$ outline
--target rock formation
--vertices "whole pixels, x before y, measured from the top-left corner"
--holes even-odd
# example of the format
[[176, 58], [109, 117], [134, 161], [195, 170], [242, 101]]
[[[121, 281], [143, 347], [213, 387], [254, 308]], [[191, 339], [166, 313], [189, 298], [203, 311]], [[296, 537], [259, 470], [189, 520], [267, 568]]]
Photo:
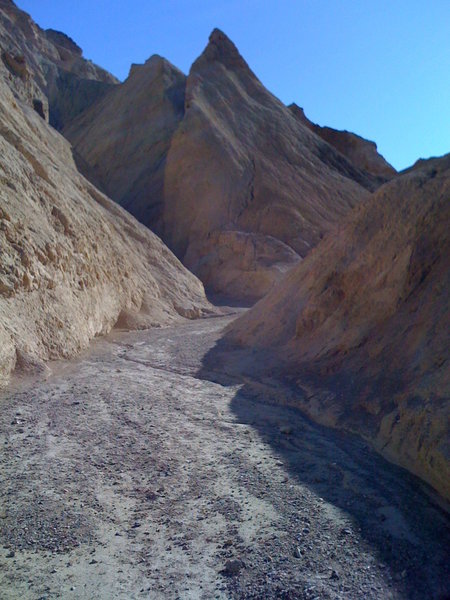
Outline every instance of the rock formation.
[[77, 155], [85, 162], [79, 162], [80, 169], [92, 179], [96, 180], [105, 192], [158, 234], [162, 233], [164, 170], [171, 139], [184, 114], [184, 94], [186, 77], [166, 60], [158, 56], [153, 56], [143, 65], [133, 65], [126, 81], [114, 89], [82, 114], [63, 131], [64, 135], [74, 143]]
[[422, 161], [377, 191], [370, 202], [356, 210], [335, 235], [327, 236], [302, 264], [292, 270], [280, 284], [234, 325], [229, 335], [239, 343], [268, 350], [272, 366], [298, 384], [298, 405], [318, 422], [356, 432], [370, 440], [380, 452], [424, 479], [450, 499], [449, 398], [448, 332], [450, 327], [449, 284], [450, 154], [440, 159]]
[[213, 291], [236, 297], [259, 298], [294, 264], [300, 260], [349, 210], [368, 196], [366, 189], [373, 189], [373, 179], [307, 128], [259, 82], [233, 44], [222, 32], [214, 30], [206, 49], [193, 65], [187, 79], [174, 67], [159, 57], [153, 57], [144, 65], [133, 68], [127, 81], [91, 107], [64, 130], [83, 162], [79, 166], [120, 203], [146, 224], [158, 232], [185, 264]]
[[342, 131], [327, 127], [322, 127], [310, 121], [306, 116], [303, 109], [294, 103], [289, 106], [289, 108], [296, 118], [305, 125], [312, 131], [326, 141], [344, 155], [357, 167], [366, 174], [369, 179], [371, 179], [376, 187], [393, 178], [398, 173], [378, 152], [375, 142], [367, 140], [355, 134], [348, 131]]
[[0, 0], [0, 50], [2, 62], [10, 72], [10, 86], [14, 86], [24, 99], [34, 105], [35, 110], [43, 117], [49, 119], [54, 128], [61, 129], [67, 123], [105, 93], [119, 81], [103, 69], [83, 58], [81, 49], [65, 34], [52, 30], [42, 30], [31, 18], [28, 14], [22, 11], [10, 0]]
[[[71, 356], [86, 346], [93, 337], [108, 331], [116, 324], [127, 327], [159, 326], [182, 317], [195, 317], [209, 310], [202, 285], [178, 260], [156, 236], [99, 191], [76, 170], [69, 143], [42, 119], [36, 111], [22, 100], [18, 85], [11, 77], [20, 78], [20, 72], [13, 75], [10, 68], [0, 61], [0, 385], [5, 384], [15, 367], [35, 370], [45, 360]], [[18, 63], [28, 70], [28, 64], [24, 61]]]

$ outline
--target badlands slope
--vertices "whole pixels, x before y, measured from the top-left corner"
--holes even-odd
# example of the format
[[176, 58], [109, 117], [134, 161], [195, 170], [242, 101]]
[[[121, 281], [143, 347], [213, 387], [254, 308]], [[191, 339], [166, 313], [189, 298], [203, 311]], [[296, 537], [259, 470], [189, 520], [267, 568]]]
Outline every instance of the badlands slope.
[[125, 211], [101, 193], [77, 172], [69, 143], [46, 123], [31, 104], [25, 104], [26, 93], [20, 94], [16, 90], [26, 88], [22, 80], [11, 82], [11, 72], [0, 63], [0, 366], [0, 384], [5, 384], [14, 368], [43, 368], [40, 361], [70, 356], [84, 348], [93, 337], [107, 332], [117, 323], [129, 327], [167, 324], [182, 316], [193, 317], [208, 309], [202, 285], [196, 277], [188, 272], [160, 240]]
[[324, 424], [353, 431], [369, 439], [380, 452], [426, 480], [446, 497], [450, 498], [450, 463], [448, 337], [450, 326], [449, 286], [450, 154], [442, 158], [419, 162], [411, 169], [378, 190], [369, 203], [355, 211], [338, 233], [327, 238], [269, 294], [232, 326], [230, 337], [242, 345], [268, 349], [273, 366], [299, 386], [298, 405], [316, 420]]
[[60, 129], [67, 123], [105, 93], [119, 81], [114, 76], [83, 57], [81, 48], [65, 34], [51, 29], [44, 30], [39, 27], [28, 14], [21, 10], [10, 0], [0, 0], [0, 48], [1, 60], [9, 73], [9, 85], [15, 87], [16, 92], [27, 95], [27, 99], [34, 103], [35, 108], [56, 128]]

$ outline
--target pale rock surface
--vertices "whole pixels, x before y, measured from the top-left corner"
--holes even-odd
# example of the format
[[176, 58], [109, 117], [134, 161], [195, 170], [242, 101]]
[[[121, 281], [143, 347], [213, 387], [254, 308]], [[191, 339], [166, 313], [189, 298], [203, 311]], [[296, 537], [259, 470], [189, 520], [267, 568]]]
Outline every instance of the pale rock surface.
[[[220, 30], [214, 30], [205, 50], [192, 66], [187, 80], [184, 118], [172, 139], [165, 169], [164, 227], [163, 238], [189, 269], [200, 276], [214, 292], [256, 298], [266, 293], [281, 276], [286, 267], [302, 257], [352, 208], [368, 197], [367, 191], [354, 180], [365, 181], [365, 177], [344, 157], [302, 125], [282, 103], [267, 91], [252, 72], [232, 42]], [[248, 250], [250, 240], [256, 241], [252, 259]], [[229, 280], [233, 281], [232, 290], [228, 286]], [[217, 243], [226, 246], [218, 250]]]
[[244, 345], [264, 349], [269, 355], [265, 368], [273, 368], [298, 385], [297, 405], [320, 423], [356, 432], [372, 442], [383, 455], [405, 467], [432, 485], [446, 498], [450, 499], [450, 465], [448, 332], [450, 328], [449, 284], [450, 154], [442, 158], [422, 161], [377, 191], [370, 202], [355, 211], [335, 235], [330, 235], [270, 293], [231, 327], [230, 338]]
[[69, 143], [45, 122], [32, 108], [18, 100], [9, 88], [9, 70], [0, 62], [0, 381], [0, 385], [5, 384], [16, 365], [28, 371], [39, 370], [40, 361], [72, 356], [85, 347], [93, 337], [107, 332], [116, 324], [127, 327], [162, 326], [184, 317], [196, 317], [210, 310], [201, 282], [185, 269], [159, 238], [101, 193], [76, 170]]
[[171, 139], [184, 114], [184, 93], [186, 81], [185, 75], [166, 60], [154, 55], [143, 65], [132, 65], [128, 79], [121, 85], [117, 86], [65, 128], [63, 133], [73, 144], [77, 155], [84, 162], [78, 161], [79, 169], [89, 178], [96, 181], [106, 193], [159, 235], [162, 231], [164, 170]]
[[66, 35], [58, 31], [41, 29], [28, 14], [21, 10], [10, 0], [0, 0], [0, 48], [1, 60], [10, 72], [10, 86], [21, 98], [29, 103], [43, 118], [48, 119], [53, 126], [59, 129], [108, 91], [113, 86], [118, 83], [117, 79], [109, 73], [83, 57], [81, 49]]
[[298, 120], [344, 155], [359, 169], [364, 172], [372, 182], [375, 188], [396, 176], [397, 172], [384, 158], [378, 151], [376, 143], [365, 139], [351, 132], [345, 130], [341, 131], [328, 127], [322, 127], [310, 121], [306, 116], [303, 109], [294, 103], [288, 106], [292, 113]]

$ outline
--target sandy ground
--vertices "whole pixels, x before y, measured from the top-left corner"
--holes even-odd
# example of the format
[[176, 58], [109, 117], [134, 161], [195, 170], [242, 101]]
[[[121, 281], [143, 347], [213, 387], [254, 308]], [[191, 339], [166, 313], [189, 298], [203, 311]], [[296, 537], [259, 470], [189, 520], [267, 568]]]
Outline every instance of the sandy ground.
[[271, 404], [270, 393], [261, 396], [238, 379], [220, 377], [220, 365], [205, 368], [204, 360], [232, 316], [190, 322], [179, 327], [130, 333], [117, 332], [97, 342], [79, 360], [63, 365], [55, 376], [5, 392], [0, 399], [0, 599], [209, 599], [214, 598], [387, 599], [395, 598], [444, 599], [450, 591], [448, 565], [449, 519], [415, 478], [377, 456], [362, 441], [315, 426], [294, 410]]

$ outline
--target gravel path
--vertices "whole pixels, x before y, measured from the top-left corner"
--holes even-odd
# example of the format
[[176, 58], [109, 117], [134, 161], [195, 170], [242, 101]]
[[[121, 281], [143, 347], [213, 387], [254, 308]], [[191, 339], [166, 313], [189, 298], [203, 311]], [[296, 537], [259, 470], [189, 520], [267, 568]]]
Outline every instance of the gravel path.
[[97, 342], [80, 360], [64, 364], [52, 378], [5, 393], [0, 399], [0, 599], [209, 599], [217, 598], [382, 599], [445, 599], [449, 590], [449, 519], [433, 502], [416, 479], [378, 457], [359, 440], [316, 426], [291, 409], [270, 404], [270, 392], [263, 398], [237, 379], [221, 385], [217, 372], [210, 372], [201, 364], [232, 316], [191, 322], [172, 328], [129, 333], [117, 332]]

